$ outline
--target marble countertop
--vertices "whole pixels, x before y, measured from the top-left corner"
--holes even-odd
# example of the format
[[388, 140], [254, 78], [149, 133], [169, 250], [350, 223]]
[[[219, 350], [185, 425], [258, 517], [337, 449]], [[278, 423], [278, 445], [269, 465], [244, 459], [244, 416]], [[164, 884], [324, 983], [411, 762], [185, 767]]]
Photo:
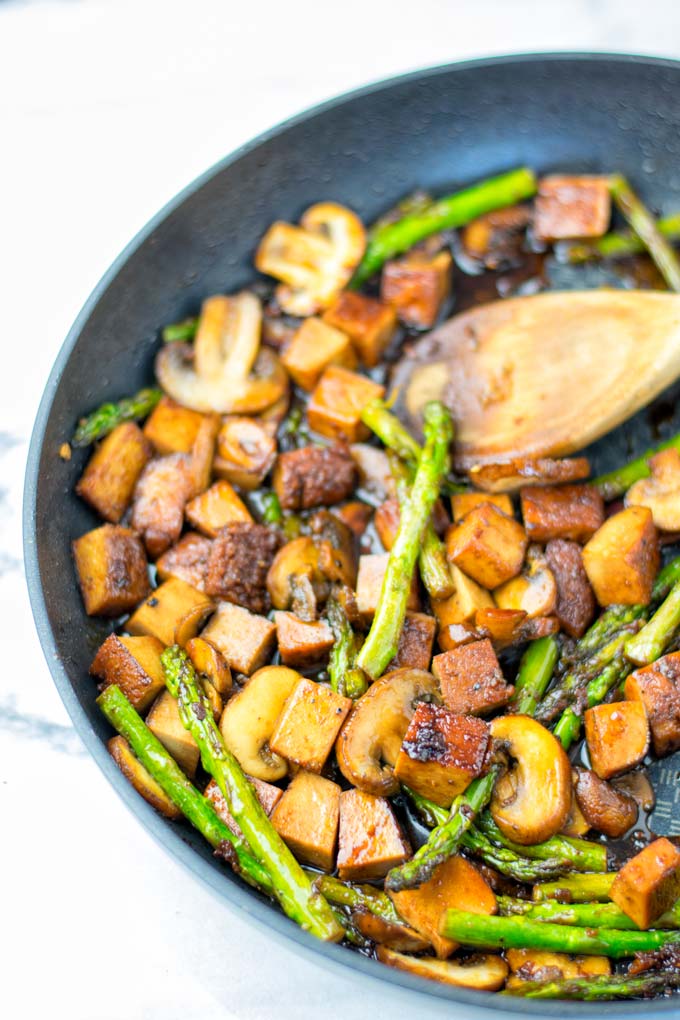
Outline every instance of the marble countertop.
[[[539, 6], [528, 0], [422, 0], [413, 7], [387, 0], [346, 0], [336, 8], [308, 0], [248, 5], [208, 0], [47, 0], [0, 2], [0, 231], [0, 278], [3, 282], [2, 345], [7, 367], [0, 375], [0, 620], [4, 665], [0, 673], [0, 814], [2, 1013], [16, 1020], [44, 1015], [72, 1020], [203, 1019], [261, 1020], [316, 1017], [338, 1020], [365, 1014], [383, 1020], [394, 1013], [395, 999], [384, 987], [353, 983], [351, 973], [329, 973], [270, 940], [228, 911], [161, 851], [121, 804], [79, 743], [55, 691], [36, 638], [25, 589], [21, 558], [20, 507], [24, 465], [32, 422], [46, 376], [66, 332], [92, 287], [128, 239], [174, 193], [216, 160], [269, 125], [328, 96], [390, 74], [463, 57], [508, 51], [575, 49], [640, 51], [680, 57], [680, 7], [675, 0], [648, 0], [644, 7], [626, 0], [551, 0]], [[472, 1011], [448, 1006], [447, 1016], [473, 1017]], [[420, 1016], [440, 1015], [425, 1006]]]

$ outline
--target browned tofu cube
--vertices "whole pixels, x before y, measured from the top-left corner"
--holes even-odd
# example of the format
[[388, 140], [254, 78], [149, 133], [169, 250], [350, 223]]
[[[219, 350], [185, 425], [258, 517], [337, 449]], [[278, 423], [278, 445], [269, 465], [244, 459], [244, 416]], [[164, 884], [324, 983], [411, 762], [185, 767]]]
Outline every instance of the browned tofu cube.
[[182, 812], [175, 805], [152, 776], [135, 756], [126, 740], [119, 734], [107, 741], [107, 749], [123, 774], [142, 797], [158, 811], [167, 818], [174, 820], [182, 818]]
[[240, 605], [256, 613], [265, 613], [270, 607], [266, 584], [268, 573], [280, 544], [280, 536], [276, 530], [260, 524], [240, 522], [225, 526], [213, 541], [208, 562], [205, 586], [207, 593]]
[[165, 646], [154, 636], [128, 637], [120, 637], [112, 633], [99, 649], [90, 667], [90, 673], [103, 681], [106, 686], [117, 684], [129, 700], [138, 711], [144, 712], [155, 698], [165, 687], [164, 675], [160, 659]]
[[154, 590], [148, 598], [139, 605], [126, 624], [126, 628], [132, 635], [150, 635], [159, 639], [165, 647], [175, 643], [178, 626], [189, 616], [200, 615], [204, 619], [212, 611], [213, 603], [210, 598], [182, 580], [172, 577]]
[[472, 510], [484, 503], [491, 503], [508, 516], [513, 518], [514, 512], [511, 497], [506, 493], [495, 494], [471, 491], [462, 493], [456, 493], [451, 498], [451, 506], [454, 523], [459, 522]]
[[653, 841], [624, 865], [617, 874], [610, 891], [610, 899], [642, 929], [647, 929], [664, 913], [671, 908], [680, 895], [680, 849], [663, 836]]
[[243, 607], [227, 602], [221, 602], [201, 636], [215, 646], [222, 655], [231, 669], [249, 676], [266, 663], [274, 649], [276, 632], [275, 625], [265, 617], [253, 614]]
[[[369, 554], [360, 556], [356, 589], [356, 599], [359, 612], [366, 618], [372, 617], [376, 610], [389, 557], [388, 553], [382, 554]], [[414, 573], [407, 603], [407, 610], [418, 611], [419, 605], [417, 579]]]
[[442, 251], [433, 256], [414, 252], [402, 259], [386, 262], [381, 279], [381, 299], [395, 308], [399, 318], [405, 325], [419, 329], [429, 329], [434, 325], [442, 306], [450, 291], [451, 285], [452, 257], [448, 251]]
[[180, 405], [165, 395], [156, 406], [144, 425], [144, 434], [154, 447], [158, 454], [162, 456], [175, 453], [187, 453], [191, 452], [204, 416], [200, 413]]
[[352, 369], [358, 364], [349, 336], [317, 317], [309, 317], [302, 322], [285, 351], [281, 359], [288, 372], [298, 386], [307, 391], [313, 390], [325, 369], [331, 365]]
[[394, 815], [388, 800], [353, 788], [342, 792], [340, 798], [339, 844], [337, 860], [339, 878], [348, 881], [369, 881], [383, 878], [390, 869], [402, 863], [411, 856], [411, 849]]
[[432, 672], [439, 681], [444, 701], [450, 709], [463, 715], [480, 715], [500, 708], [507, 704], [515, 688], [506, 683], [490, 640], [486, 639], [461, 646], [435, 656], [432, 662]]
[[210, 538], [215, 538], [220, 530], [228, 524], [239, 522], [252, 522], [252, 516], [247, 508], [228, 481], [220, 479], [186, 505], [185, 512], [187, 520], [201, 532]]
[[333, 633], [327, 622], [323, 620], [310, 622], [301, 620], [291, 612], [278, 611], [273, 614], [276, 625], [278, 647], [282, 663], [297, 668], [307, 668], [323, 661], [327, 656], [334, 643]]
[[206, 579], [208, 562], [212, 545], [211, 541], [206, 537], [195, 532], [188, 532], [173, 546], [164, 553], [156, 562], [156, 569], [158, 577], [163, 581], [173, 577], [181, 579], [199, 591], [204, 591]]
[[441, 806], [449, 807], [457, 795], [465, 790], [472, 780], [482, 773], [489, 743], [489, 725], [478, 718], [458, 714], [443, 706], [421, 702], [417, 706], [407, 730], [395, 766], [395, 776], [402, 783]]
[[116, 617], [133, 609], [150, 591], [150, 584], [145, 553], [139, 537], [132, 530], [116, 525], [106, 524], [87, 533], [74, 541], [72, 548], [79, 583], [87, 615]]
[[312, 772], [321, 772], [344, 721], [352, 705], [351, 699], [339, 695], [328, 685], [301, 678], [288, 698], [270, 740], [270, 749], [288, 761]]
[[399, 638], [397, 653], [388, 666], [385, 672], [399, 668], [405, 668], [429, 670], [437, 624], [433, 617], [423, 613], [407, 612], [404, 621]]
[[383, 386], [362, 375], [339, 366], [332, 365], [325, 370], [310, 397], [307, 409], [307, 415], [310, 427], [321, 435], [344, 440], [351, 443], [367, 438], [369, 434], [368, 428], [361, 420], [362, 410], [371, 400], [382, 397], [385, 391]]
[[76, 487], [77, 494], [86, 501], [106, 520], [118, 524], [131, 501], [137, 481], [151, 454], [151, 446], [138, 426], [132, 422], [126, 422], [115, 428], [97, 447]]
[[267, 423], [246, 417], [229, 417], [223, 422], [218, 433], [213, 468], [215, 474], [243, 490], [250, 491], [259, 487], [275, 463], [277, 447], [276, 440], [270, 433]]
[[634, 767], [641, 762], [647, 753], [649, 745], [649, 728], [643, 704], [638, 701], [622, 701], [608, 704], [601, 704], [587, 710], [584, 715], [585, 734], [592, 768], [601, 779], [608, 779]]
[[132, 508], [131, 527], [142, 536], [149, 555], [153, 558], [157, 558], [178, 540], [184, 523], [184, 508], [194, 489], [194, 477], [190, 458], [185, 454], [175, 454], [150, 461], [143, 470], [136, 485]]
[[539, 180], [538, 193], [535, 201], [534, 230], [537, 239], [548, 241], [567, 239], [600, 237], [608, 228], [611, 216], [611, 202], [608, 178], [604, 176], [573, 176], [551, 175]]
[[654, 525], [651, 512], [647, 507], [628, 507], [608, 518], [583, 548], [583, 563], [598, 602], [602, 606], [617, 604], [636, 605], [649, 603], [654, 579], [658, 571], [660, 561], [658, 534]]
[[486, 502], [475, 507], [457, 524], [450, 526], [445, 537], [448, 559], [484, 588], [493, 589], [520, 573], [527, 545], [527, 536], [521, 525], [492, 504]]
[[342, 446], [326, 448], [309, 446], [285, 452], [279, 455], [273, 474], [272, 483], [283, 509], [298, 510], [323, 505], [329, 506], [342, 501], [352, 495], [357, 481], [357, 471], [355, 463], [348, 450]]
[[180, 718], [177, 702], [173, 696], [166, 690], [161, 693], [151, 708], [146, 719], [147, 725], [186, 774], [192, 779], [195, 774], [199, 759], [199, 749], [190, 733], [184, 727]]
[[[211, 802], [217, 814], [233, 833], [238, 836], [242, 836], [242, 831], [228, 809], [227, 803], [214, 779], [211, 779], [204, 792], [204, 796]], [[266, 814], [270, 816], [283, 795], [283, 791], [277, 786], [251, 776], [247, 776]]]
[[598, 490], [592, 486], [584, 484], [557, 486], [532, 486], [523, 488], [520, 492], [523, 521], [529, 540], [544, 544], [553, 539], [567, 539], [582, 543], [587, 542], [602, 524], [604, 520], [604, 502]]
[[400, 916], [429, 941], [438, 958], [443, 959], [449, 956], [458, 948], [458, 943], [439, 934], [444, 912], [450, 908], [481, 914], [497, 914], [497, 902], [493, 891], [477, 869], [465, 857], [454, 855], [438, 866], [429, 880], [415, 889], [402, 891], [389, 894]]
[[396, 330], [397, 320], [394, 309], [381, 301], [352, 291], [343, 291], [323, 316], [325, 321], [348, 335], [361, 361], [368, 367], [373, 367], [379, 363]]
[[545, 551], [545, 559], [554, 577], [557, 588], [557, 599], [554, 611], [561, 627], [573, 638], [580, 638], [595, 616], [596, 608], [595, 598], [583, 564], [582, 550], [576, 542], [562, 539], [554, 539], [547, 544]]
[[625, 685], [625, 695], [627, 700], [641, 702], [646, 712], [651, 734], [654, 753], [657, 757], [663, 757], [680, 749], [680, 652], [675, 652], [664, 656], [648, 666], [638, 669], [627, 678]]
[[272, 814], [272, 824], [299, 861], [329, 872], [333, 870], [334, 866], [339, 820], [341, 788], [335, 783], [312, 772], [300, 771], [292, 780]]

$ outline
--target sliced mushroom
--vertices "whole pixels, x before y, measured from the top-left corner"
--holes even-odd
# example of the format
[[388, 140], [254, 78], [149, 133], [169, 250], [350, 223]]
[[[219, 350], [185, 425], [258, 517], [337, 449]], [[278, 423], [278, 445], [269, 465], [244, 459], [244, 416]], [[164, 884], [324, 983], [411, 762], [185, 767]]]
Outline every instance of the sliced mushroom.
[[502, 585], [494, 591], [494, 599], [499, 608], [525, 611], [529, 619], [548, 615], [553, 612], [557, 599], [557, 588], [554, 575], [547, 565], [541, 546], [531, 545], [527, 552], [526, 564], [521, 574]]
[[230, 668], [220, 653], [207, 641], [200, 637], [195, 637], [187, 642], [185, 649], [195, 669], [199, 675], [206, 677], [218, 692], [224, 696], [228, 696], [232, 688], [232, 680]]
[[161, 385], [168, 394], [184, 406], [197, 411], [239, 414], [258, 413], [270, 407], [284, 395], [288, 386], [287, 374], [272, 349], [260, 346], [262, 315], [260, 300], [251, 293], [243, 292], [232, 297], [214, 296], [204, 301], [194, 344], [166, 344], [156, 357], [156, 374]]
[[508, 715], [494, 719], [491, 723], [491, 734], [508, 757], [510, 767], [496, 782], [490, 808], [492, 816], [503, 833], [512, 840], [523, 845], [530, 845], [544, 841], [560, 831], [568, 818], [572, 796], [572, 780], [569, 760], [559, 741], [537, 721], [525, 715]]
[[363, 254], [366, 243], [366, 234], [360, 219], [349, 209], [336, 203], [327, 202], [314, 205], [307, 209], [301, 218], [299, 227], [280, 221], [273, 223], [263, 238], [255, 255], [255, 266], [260, 271], [283, 282], [276, 289], [277, 302], [286, 313], [297, 316], [309, 316], [328, 306], [347, 283]]
[[573, 837], [581, 837], [585, 835], [591, 827], [580, 808], [576, 794], [576, 783], [578, 779], [578, 775], [576, 770], [572, 769], [572, 790], [569, 814], [564, 825], [559, 832], [562, 835]]
[[355, 704], [340, 733], [336, 745], [336, 755], [341, 772], [349, 782], [362, 791], [381, 796], [389, 796], [398, 792], [399, 784], [392, 773], [402, 742], [418, 701], [442, 703], [437, 681], [429, 672], [413, 669], [398, 669], [378, 679]]
[[390, 921], [362, 909], [353, 911], [352, 918], [354, 925], [363, 936], [375, 943], [403, 952], [425, 952], [429, 947], [429, 943], [413, 929], [396, 921]]
[[296, 671], [283, 666], [266, 666], [254, 673], [244, 688], [227, 703], [220, 722], [220, 729], [226, 745], [236, 757], [244, 771], [249, 775], [268, 782], [274, 782], [284, 777], [288, 771], [288, 763], [280, 756], [270, 751], [269, 742], [286, 700], [301, 677]]
[[215, 722], [219, 722], [224, 706], [222, 697], [210, 681], [203, 676], [200, 681], [204, 693], [210, 705]]
[[592, 828], [612, 838], [620, 838], [635, 825], [638, 815], [638, 804], [628, 793], [616, 789], [609, 783], [601, 779], [590, 769], [577, 768], [576, 795], [580, 809]]
[[183, 649], [189, 641], [196, 637], [208, 618], [215, 610], [215, 606], [211, 603], [202, 602], [192, 607], [175, 625], [174, 638], [175, 643]]
[[[303, 536], [289, 542], [281, 548], [275, 556], [267, 575], [267, 589], [274, 609], [291, 610], [295, 602], [295, 613], [302, 619], [316, 619], [316, 603], [327, 597], [327, 583], [319, 568], [319, 549], [311, 537]], [[300, 616], [301, 609], [306, 614]]]
[[663, 531], [672, 532], [680, 531], [680, 452], [673, 447], [658, 453], [648, 461], [652, 476], [640, 480], [631, 486], [625, 497], [625, 506], [645, 506], [651, 511], [655, 526]]
[[438, 960], [428, 957], [419, 957], [408, 956], [384, 946], [378, 946], [376, 952], [377, 957], [382, 963], [418, 976], [458, 987], [469, 988], [484, 991], [495, 991], [502, 987], [507, 977], [509, 970], [507, 963], [499, 956], [490, 954], [476, 955], [464, 961], [452, 960]]
[[107, 748], [116, 763], [127, 779], [137, 791], [143, 797], [158, 811], [166, 817], [174, 820], [182, 817], [182, 813], [169, 798], [151, 775], [135, 756], [126, 740], [122, 736], [116, 735], [108, 741]]
[[590, 464], [587, 458], [583, 457], [559, 459], [522, 457], [500, 463], [477, 465], [469, 469], [470, 480], [478, 488], [486, 492], [494, 493], [511, 492], [527, 486], [560, 483], [578, 481], [588, 477], [590, 473]]
[[319, 570], [330, 581], [352, 588], [356, 586], [357, 572], [357, 559], [353, 534], [348, 526], [328, 511], [322, 510], [315, 513], [310, 521], [310, 528], [319, 550]]
[[217, 447], [214, 464], [214, 472], [219, 477], [227, 479], [230, 483], [248, 491], [255, 489], [260, 485], [272, 467], [276, 458], [277, 443], [265, 425], [252, 418], [246, 417], [230, 417], [222, 424], [217, 437]]

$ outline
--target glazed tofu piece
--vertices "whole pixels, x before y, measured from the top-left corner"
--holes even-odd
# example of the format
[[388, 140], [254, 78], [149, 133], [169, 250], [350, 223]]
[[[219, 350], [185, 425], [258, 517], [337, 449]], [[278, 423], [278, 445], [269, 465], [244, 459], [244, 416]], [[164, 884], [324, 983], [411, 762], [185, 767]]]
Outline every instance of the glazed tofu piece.
[[611, 219], [611, 200], [608, 179], [604, 176], [575, 176], [551, 175], [540, 179], [538, 187], [538, 194], [535, 201], [534, 231], [537, 238], [546, 241], [565, 239], [594, 238], [602, 236], [607, 230]]
[[248, 509], [227, 480], [220, 479], [186, 505], [185, 514], [189, 523], [209, 538], [215, 538], [223, 527], [229, 524], [241, 522], [252, 523], [253, 519]]
[[437, 643], [442, 652], [451, 650], [474, 641], [480, 640], [481, 636], [472, 625], [463, 623], [458, 624], [449, 624], [439, 628], [437, 635]]
[[217, 436], [213, 470], [216, 476], [224, 479], [243, 490], [250, 491], [259, 487], [275, 463], [277, 448], [276, 439], [271, 435], [266, 423], [247, 417], [229, 417], [222, 424]]
[[144, 426], [144, 435], [160, 456], [178, 453], [190, 453], [192, 449], [204, 417], [201, 413], [180, 405], [165, 395], [155, 407]]
[[73, 542], [72, 550], [86, 613], [92, 615], [115, 617], [131, 610], [147, 595], [151, 588], [146, 557], [140, 538], [130, 529], [116, 525], [106, 524], [85, 534]]
[[[356, 600], [359, 613], [368, 620], [373, 616], [377, 607], [380, 593], [389, 557], [388, 553], [382, 554], [368, 554], [360, 556], [359, 561], [356, 590]], [[407, 610], [417, 611], [419, 607], [417, 580], [415, 571], [407, 603]]]
[[324, 314], [324, 321], [348, 335], [361, 362], [368, 367], [373, 367], [379, 363], [384, 352], [393, 338], [397, 324], [396, 313], [390, 305], [376, 299], [351, 291], [343, 291]]
[[394, 307], [401, 322], [416, 329], [430, 329], [434, 324], [451, 289], [452, 257], [448, 251], [442, 251], [434, 255], [414, 251], [404, 258], [388, 262], [384, 266], [381, 279], [381, 299]]
[[451, 908], [482, 914], [492, 915], [497, 913], [497, 901], [492, 889], [472, 863], [460, 855], [454, 855], [437, 867], [431, 879], [417, 888], [389, 894], [400, 916], [430, 943], [439, 959], [445, 959], [458, 948], [458, 944], [440, 934], [440, 927], [445, 911]]
[[184, 581], [199, 591], [205, 591], [208, 562], [212, 546], [212, 542], [206, 537], [195, 532], [188, 532], [173, 546], [160, 556], [156, 563], [156, 570], [158, 576], [162, 581], [174, 577]]
[[506, 683], [491, 642], [487, 639], [470, 643], [435, 656], [432, 662], [432, 672], [439, 681], [445, 704], [454, 712], [464, 715], [482, 715], [506, 705], [514, 691], [514, 687]]
[[309, 446], [279, 454], [273, 474], [272, 484], [283, 509], [294, 510], [309, 509], [316, 506], [328, 506], [343, 501], [352, 495], [357, 479], [356, 464], [345, 446], [323, 448]]
[[327, 622], [323, 620], [309, 622], [301, 620], [292, 612], [278, 611], [273, 614], [276, 626], [278, 647], [281, 660], [285, 665], [297, 668], [308, 668], [325, 660], [334, 644], [333, 632]]
[[[227, 803], [214, 779], [211, 779], [204, 792], [204, 796], [211, 802], [217, 814], [233, 833], [238, 836], [242, 836], [242, 831], [228, 809]], [[278, 787], [263, 780], [258, 779], [251, 776], [247, 776], [266, 814], [270, 816], [283, 795], [283, 791]]]
[[500, 511], [510, 517], [515, 516], [511, 497], [506, 493], [500, 493], [496, 494], [471, 491], [452, 495], [451, 500], [451, 506], [454, 523], [458, 523], [472, 510], [484, 503], [490, 503], [497, 507]]
[[382, 879], [390, 869], [402, 863], [411, 856], [411, 847], [402, 832], [388, 800], [352, 788], [341, 793], [340, 802], [339, 841], [337, 863], [339, 877], [346, 881], [369, 881]]
[[292, 378], [299, 387], [309, 392], [314, 389], [325, 369], [332, 365], [352, 369], [356, 367], [357, 361], [349, 336], [345, 333], [317, 317], [309, 317], [302, 322], [282, 356], [281, 360]]
[[76, 487], [77, 494], [87, 502], [107, 521], [115, 524], [119, 523], [131, 501], [138, 478], [151, 455], [151, 446], [138, 426], [132, 422], [125, 422], [118, 426], [98, 445]]
[[299, 861], [330, 873], [334, 867], [339, 821], [341, 789], [337, 784], [313, 772], [299, 771], [292, 780], [272, 814], [272, 824]]
[[170, 578], [153, 591], [151, 595], [139, 606], [126, 623], [126, 628], [132, 635], [149, 635], [155, 637], [166, 647], [175, 643], [178, 626], [189, 616], [199, 616], [204, 620], [213, 608], [213, 602], [209, 597], [178, 578]]
[[181, 811], [166, 794], [156, 781], [134, 755], [127, 741], [119, 734], [107, 741], [107, 748], [111, 756], [123, 774], [139, 794], [153, 807], [166, 818], [176, 820], [182, 817]]
[[164, 676], [160, 658], [165, 646], [156, 637], [150, 636], [128, 637], [111, 634], [99, 649], [90, 667], [90, 674], [102, 680], [106, 686], [117, 684], [138, 712], [144, 712], [156, 697], [165, 687]]
[[611, 838], [620, 838], [636, 823], [638, 816], [638, 806], [632, 796], [618, 790], [614, 786], [599, 778], [593, 770], [576, 768], [575, 793], [578, 807], [588, 826]]
[[484, 588], [493, 589], [520, 573], [527, 545], [527, 536], [521, 525], [490, 503], [486, 502], [475, 507], [457, 524], [452, 525], [446, 532], [446, 546], [448, 559]]
[[270, 749], [293, 764], [316, 773], [321, 772], [344, 721], [352, 705], [351, 699], [339, 695], [328, 685], [301, 678], [286, 701], [270, 740]]
[[625, 681], [625, 696], [627, 700], [641, 703], [644, 707], [650, 728], [653, 748], [655, 756], [662, 757], [673, 753], [680, 748], [680, 652], [675, 652], [662, 657], [655, 662], [632, 673]]
[[649, 603], [654, 579], [658, 571], [660, 559], [658, 537], [651, 512], [647, 507], [629, 507], [609, 517], [583, 548], [583, 563], [598, 603], [603, 607], [614, 604], [645, 605]]
[[265, 613], [270, 607], [266, 584], [268, 573], [281, 542], [279, 534], [273, 529], [261, 524], [239, 522], [225, 526], [213, 541], [207, 567], [205, 587], [208, 594], [241, 605], [255, 613]]
[[437, 621], [431, 616], [423, 613], [407, 612], [404, 621], [399, 639], [397, 654], [385, 670], [386, 672], [399, 668], [407, 668], [429, 670], [431, 660]]
[[131, 523], [132, 528], [141, 535], [149, 555], [153, 558], [157, 558], [179, 539], [184, 520], [184, 508], [193, 491], [194, 483], [190, 458], [185, 454], [174, 454], [150, 461], [143, 470], [136, 485], [133, 501]]
[[325, 369], [311, 395], [307, 408], [307, 417], [311, 428], [322, 435], [352, 443], [368, 438], [369, 429], [361, 420], [361, 412], [370, 401], [383, 396], [385, 391], [383, 386], [362, 375], [339, 366], [332, 365]]
[[455, 589], [453, 594], [445, 600], [432, 600], [432, 609], [441, 629], [453, 624], [464, 624], [473, 621], [478, 610], [494, 607], [494, 602], [490, 592], [483, 588], [465, 574], [456, 565], [450, 564], [450, 572]]
[[169, 691], [163, 691], [154, 702], [149, 713], [146, 718], [146, 724], [179, 766], [192, 780], [196, 773], [199, 756], [198, 745], [187, 729], [185, 730], [177, 707], [177, 703]]
[[534, 486], [523, 488], [520, 493], [522, 516], [529, 541], [545, 543], [553, 539], [565, 539], [583, 543], [588, 541], [604, 522], [604, 501], [597, 489], [584, 483], [558, 487], [544, 486]]
[[554, 612], [563, 630], [573, 638], [577, 639], [581, 637], [594, 618], [596, 610], [595, 598], [583, 564], [581, 547], [575, 542], [563, 539], [554, 539], [547, 544], [545, 551], [545, 559], [554, 577], [557, 588], [557, 597]]
[[489, 725], [478, 718], [458, 714], [443, 706], [421, 702], [417, 706], [407, 730], [395, 766], [395, 776], [399, 781], [440, 806], [448, 808], [458, 794], [463, 792], [474, 778], [482, 774], [489, 744]]
[[216, 647], [232, 670], [249, 676], [266, 663], [275, 647], [276, 630], [275, 625], [265, 617], [251, 613], [247, 609], [229, 602], [220, 602], [217, 607], [216, 611], [200, 636]]
[[587, 710], [584, 715], [585, 732], [592, 768], [601, 779], [609, 779], [634, 767], [641, 762], [647, 753], [649, 745], [649, 728], [643, 703], [636, 701], [622, 701], [609, 704], [601, 704]]
[[610, 891], [610, 899], [642, 929], [647, 929], [674, 904], [680, 895], [680, 849], [663, 837], [655, 840], [625, 864], [617, 874]]

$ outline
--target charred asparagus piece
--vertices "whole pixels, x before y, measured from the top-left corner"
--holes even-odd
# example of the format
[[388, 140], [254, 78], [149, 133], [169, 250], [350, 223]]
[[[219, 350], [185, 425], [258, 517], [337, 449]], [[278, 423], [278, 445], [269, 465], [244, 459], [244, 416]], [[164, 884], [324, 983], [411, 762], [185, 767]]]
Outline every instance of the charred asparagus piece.
[[615, 998], [627, 998], [650, 997], [680, 987], [680, 971], [663, 970], [632, 976], [622, 974], [590, 976], [545, 982], [539, 981], [525, 981], [504, 990], [500, 994], [537, 999], [567, 999], [589, 1001], [605, 1000]]
[[356, 651], [356, 639], [350, 623], [340, 603], [332, 595], [327, 602], [326, 615], [334, 636], [334, 644], [329, 657], [328, 672], [332, 688], [338, 693], [356, 700], [366, 691], [368, 686], [362, 672], [355, 667]]
[[78, 447], [86, 446], [107, 435], [123, 422], [143, 419], [149, 415], [161, 398], [162, 394], [160, 389], [145, 388], [130, 397], [122, 399], [116, 403], [106, 403], [102, 405], [88, 416], [80, 421], [72, 439], [72, 445]]
[[262, 497], [261, 504], [261, 515], [262, 523], [268, 525], [282, 525], [284, 521], [284, 517], [278, 496], [275, 492], [269, 492]]
[[324, 897], [327, 901], [333, 904], [350, 908], [354, 910], [361, 909], [380, 917], [389, 923], [404, 924], [389, 897], [375, 887], [368, 885], [350, 885], [335, 877], [327, 875], [318, 875], [310, 873], [314, 886]]
[[163, 342], [167, 343], [178, 342], [188, 342], [194, 340], [198, 325], [198, 317], [189, 317], [185, 319], [165, 326], [162, 330], [161, 335]]
[[680, 581], [674, 585], [664, 601], [644, 627], [626, 641], [624, 648], [625, 654], [628, 660], [638, 666], [648, 665], [660, 657], [680, 624]]
[[[613, 232], [591, 241], [573, 243], [568, 246], [565, 253], [568, 261], [572, 263], [579, 263], [600, 258], [620, 258], [644, 252], [646, 248], [644, 244], [634, 232]], [[680, 212], [658, 219], [656, 225], [659, 232], [670, 242], [680, 241]]]
[[[600, 674], [588, 683], [585, 692], [585, 708], [591, 708], [603, 702], [609, 692], [633, 669], [619, 654], [613, 661], [606, 666]], [[561, 742], [564, 749], [568, 750], [579, 737], [583, 716], [569, 705], [563, 712], [553, 730], [555, 736]]]
[[539, 703], [545, 692], [552, 676], [558, 657], [559, 647], [556, 637], [551, 635], [529, 643], [520, 663], [519, 669], [515, 682], [515, 689], [512, 700], [512, 708], [515, 713], [533, 716]]
[[570, 876], [555, 882], [544, 883], [535, 885], [532, 892], [533, 899], [536, 903], [548, 900], [555, 900], [567, 903], [581, 903], [593, 901], [608, 901], [610, 890], [616, 874], [615, 871], [601, 874], [582, 874]]
[[[630, 930], [638, 930], [637, 925], [613, 903], [597, 902], [566, 904], [551, 900], [537, 903], [509, 896], [497, 896], [499, 911], [502, 915], [521, 915], [532, 920], [549, 921], [554, 923], [592, 928], [603, 927]], [[673, 907], [659, 918], [654, 925], [654, 929], [677, 929], [680, 925], [680, 903], [676, 903]]]
[[610, 189], [612, 197], [633, 230], [644, 245], [670, 289], [676, 292], [680, 291], [680, 261], [672, 246], [659, 230], [656, 220], [632, 189], [627, 180], [621, 174], [615, 174], [610, 179]]
[[669, 448], [680, 449], [680, 434], [676, 434], [654, 447], [650, 448], [634, 460], [623, 466], [593, 480], [591, 484], [599, 490], [605, 501], [611, 501], [621, 496], [637, 481], [649, 477], [651, 473], [648, 463], [649, 459], [657, 453]]
[[363, 409], [361, 413], [361, 420], [382, 442], [387, 449], [391, 450], [414, 471], [422, 454], [422, 450], [420, 446], [396, 416], [388, 408], [385, 402], [380, 399], [373, 399]]
[[493, 819], [489, 812], [483, 812], [475, 824], [493, 842], [529, 859], [558, 861], [564, 870], [601, 873], [607, 870], [607, 856], [606, 847], [602, 844], [578, 838], [556, 835], [541, 843], [526, 846], [515, 843], [504, 835]]

